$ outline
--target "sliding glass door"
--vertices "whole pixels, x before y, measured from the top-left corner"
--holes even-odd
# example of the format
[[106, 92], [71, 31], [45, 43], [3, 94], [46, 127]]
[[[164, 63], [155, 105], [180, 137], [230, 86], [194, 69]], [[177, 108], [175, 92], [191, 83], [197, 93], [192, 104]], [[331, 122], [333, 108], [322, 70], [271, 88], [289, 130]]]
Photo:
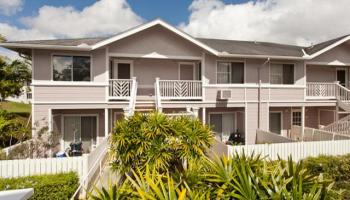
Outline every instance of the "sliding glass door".
[[97, 131], [97, 117], [95, 116], [64, 116], [63, 124], [64, 128], [63, 141], [64, 139], [64, 148], [67, 148], [71, 142], [82, 142], [84, 152], [90, 152], [92, 149], [92, 145], [96, 145]]
[[210, 124], [213, 128], [213, 130], [216, 134], [217, 139], [223, 140], [227, 140], [231, 133], [234, 133], [236, 130], [236, 117], [235, 113], [221, 113], [215, 114], [217, 113], [211, 113], [210, 116]]

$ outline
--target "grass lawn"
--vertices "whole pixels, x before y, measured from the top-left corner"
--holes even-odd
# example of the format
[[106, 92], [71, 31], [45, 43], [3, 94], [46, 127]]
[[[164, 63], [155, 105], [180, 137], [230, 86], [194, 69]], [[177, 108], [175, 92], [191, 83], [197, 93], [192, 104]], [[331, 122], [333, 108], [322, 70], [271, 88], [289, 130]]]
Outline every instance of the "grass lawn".
[[22, 103], [12, 102], [4, 101], [6, 102], [0, 102], [0, 109], [3, 109], [9, 111], [7, 112], [16, 113], [28, 113], [28, 115], [31, 111], [31, 104], [26, 104]]

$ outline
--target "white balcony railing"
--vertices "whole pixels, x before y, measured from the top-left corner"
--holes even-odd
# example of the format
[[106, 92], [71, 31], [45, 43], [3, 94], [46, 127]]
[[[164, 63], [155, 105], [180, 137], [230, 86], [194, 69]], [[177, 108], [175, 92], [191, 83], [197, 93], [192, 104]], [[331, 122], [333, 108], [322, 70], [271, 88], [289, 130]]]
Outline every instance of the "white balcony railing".
[[339, 88], [338, 83], [334, 83], [316, 82], [309, 82], [308, 81], [307, 86], [306, 96], [310, 98], [326, 98], [331, 99], [336, 98], [337, 94]]
[[112, 99], [130, 99], [132, 86], [133, 84], [133, 79], [110, 79], [109, 82], [109, 98]]
[[194, 80], [159, 80], [159, 83], [160, 95], [162, 99], [177, 99], [184, 100], [201, 99], [202, 97], [202, 81]]

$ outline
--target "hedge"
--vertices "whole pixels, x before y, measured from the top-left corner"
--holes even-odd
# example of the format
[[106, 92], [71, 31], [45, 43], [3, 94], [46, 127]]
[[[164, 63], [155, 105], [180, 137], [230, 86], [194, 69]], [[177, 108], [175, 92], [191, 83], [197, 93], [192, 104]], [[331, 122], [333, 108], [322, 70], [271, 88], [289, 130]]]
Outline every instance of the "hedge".
[[339, 189], [344, 189], [344, 195], [345, 199], [350, 199], [350, 154], [346, 155], [340, 156], [328, 156], [310, 157], [304, 160], [305, 166], [312, 174], [316, 175], [323, 174], [324, 178], [331, 180], [335, 182], [334, 188]]
[[43, 175], [31, 176], [15, 178], [4, 178], [0, 179], [0, 190], [22, 189], [25, 188], [34, 188], [34, 194], [31, 199], [69, 199], [73, 195], [79, 184], [79, 179], [76, 173], [71, 172], [69, 173], [64, 173], [52, 175]]

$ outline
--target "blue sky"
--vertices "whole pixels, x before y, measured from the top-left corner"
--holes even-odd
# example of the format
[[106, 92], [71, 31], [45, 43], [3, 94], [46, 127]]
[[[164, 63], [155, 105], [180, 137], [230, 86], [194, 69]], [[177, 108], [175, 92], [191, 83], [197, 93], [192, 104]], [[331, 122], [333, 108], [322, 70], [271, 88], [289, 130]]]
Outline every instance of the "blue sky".
[[[126, 0], [130, 6], [138, 15], [147, 20], [151, 20], [155, 18], [161, 18], [174, 25], [176, 25], [183, 22], [187, 22], [189, 17], [190, 13], [188, 8], [192, 2], [191, 0]], [[45, 5], [53, 6], [57, 7], [64, 6], [73, 6], [76, 10], [81, 10], [97, 1], [95, 0], [25, 0], [21, 11], [11, 16], [0, 15], [0, 22], [4, 22], [12, 24], [23, 28], [23, 25], [18, 19], [29, 16], [34, 16], [38, 14], [39, 8]], [[224, 0], [224, 2], [228, 4], [245, 2], [248, 0]]]

